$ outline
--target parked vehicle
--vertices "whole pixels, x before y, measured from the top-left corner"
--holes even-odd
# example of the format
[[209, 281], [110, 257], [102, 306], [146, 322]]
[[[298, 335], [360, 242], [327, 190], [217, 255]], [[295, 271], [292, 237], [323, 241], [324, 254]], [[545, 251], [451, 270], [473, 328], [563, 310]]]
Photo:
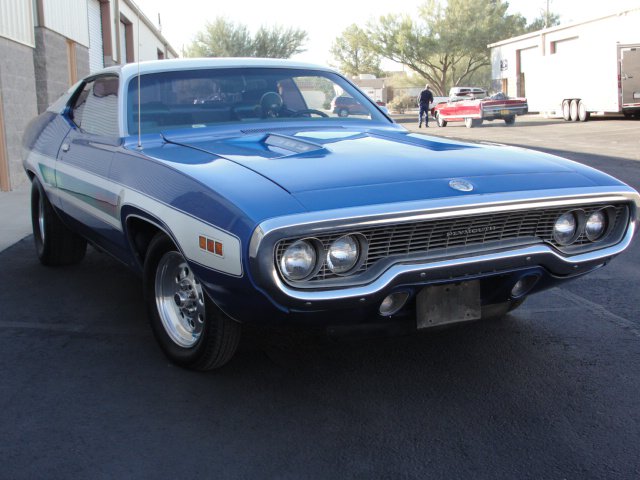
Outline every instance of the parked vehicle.
[[509, 98], [500, 92], [487, 98], [486, 91], [473, 87], [452, 87], [448, 101], [437, 104], [432, 109], [432, 115], [439, 127], [446, 127], [447, 122], [464, 121], [467, 128], [483, 125], [483, 121], [504, 120], [506, 125], [514, 125], [516, 116], [528, 113], [527, 99], [523, 98]]
[[331, 104], [331, 111], [341, 117], [347, 117], [351, 115], [369, 115], [369, 108], [351, 96], [342, 95], [334, 98]]
[[[81, 81], [28, 126], [24, 138], [24, 168], [31, 181], [31, 214], [37, 256], [44, 265], [66, 265], [82, 261], [88, 243], [118, 259], [142, 276], [144, 297], [153, 332], [165, 355], [178, 365], [199, 370], [221, 367], [234, 355], [244, 323], [340, 326], [359, 324], [407, 326], [413, 330], [497, 316], [518, 307], [527, 296], [602, 267], [629, 246], [636, 228], [640, 195], [625, 184], [594, 169], [550, 155], [506, 147], [463, 143], [414, 134], [391, 121], [364, 94], [333, 70], [289, 61], [256, 59], [187, 59], [155, 61], [108, 68]], [[347, 119], [323, 108], [332, 92], [343, 91], [367, 109], [366, 115]]]
[[495, 84], [500, 84], [503, 91], [512, 91], [527, 97], [530, 110], [553, 116], [563, 117], [567, 121], [587, 121], [591, 115], [623, 114], [627, 117], [634, 116], [640, 118], [640, 16], [640, 8], [634, 7], [619, 12], [568, 24], [562, 24], [491, 44], [492, 74]]

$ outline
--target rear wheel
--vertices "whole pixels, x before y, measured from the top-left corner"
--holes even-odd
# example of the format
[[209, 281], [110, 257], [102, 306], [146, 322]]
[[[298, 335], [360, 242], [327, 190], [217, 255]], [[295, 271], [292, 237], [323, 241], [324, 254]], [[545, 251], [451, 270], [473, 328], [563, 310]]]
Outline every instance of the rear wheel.
[[86, 240], [67, 228], [54, 210], [46, 195], [44, 189], [36, 177], [32, 180], [31, 197], [31, 216], [34, 239], [37, 255], [42, 264], [50, 266], [70, 265], [80, 262], [85, 256], [87, 244]]
[[570, 112], [570, 100], [563, 100], [562, 105], [562, 115], [564, 120], [566, 121], [570, 121], [571, 117]]
[[574, 99], [570, 101], [570, 120], [573, 121], [578, 121], [578, 101], [580, 100]]
[[442, 118], [439, 112], [436, 112], [435, 115], [436, 123], [438, 126], [439, 127], [446, 127], [447, 125], [447, 121], [443, 119]]
[[241, 325], [222, 312], [210, 299], [183, 256], [169, 238], [163, 234], [157, 234], [150, 243], [144, 266], [144, 293], [153, 332], [165, 355], [173, 362], [183, 367], [203, 371], [221, 367], [231, 359], [235, 352], [239, 343], [241, 332]]
[[503, 118], [506, 125], [511, 126], [509, 125], [514, 125], [516, 117], [513, 115]]
[[344, 108], [342, 108], [338, 110], [338, 116], [341, 117], [346, 117], [350, 114], [349, 113], [348, 109]]
[[578, 117], [579, 121], [584, 122], [589, 120], [590, 116], [590, 112], [587, 111], [586, 105], [584, 101], [580, 100], [578, 103]]

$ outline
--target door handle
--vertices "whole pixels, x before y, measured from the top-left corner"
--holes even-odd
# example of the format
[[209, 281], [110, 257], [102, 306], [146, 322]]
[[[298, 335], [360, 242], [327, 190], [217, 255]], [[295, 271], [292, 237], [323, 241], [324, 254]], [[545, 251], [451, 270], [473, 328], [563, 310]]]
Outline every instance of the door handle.
[[61, 148], [63, 152], [67, 152], [70, 148], [70, 144], [66, 143], [63, 143], [61, 147]]

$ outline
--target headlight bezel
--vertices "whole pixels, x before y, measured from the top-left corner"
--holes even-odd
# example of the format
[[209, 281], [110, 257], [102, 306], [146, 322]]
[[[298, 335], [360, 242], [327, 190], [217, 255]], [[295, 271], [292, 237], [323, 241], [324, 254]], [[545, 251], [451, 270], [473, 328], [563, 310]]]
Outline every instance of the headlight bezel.
[[[552, 237], [556, 244], [561, 247], [567, 247], [573, 244], [578, 238], [583, 230], [582, 226], [584, 223], [584, 212], [581, 210], [570, 210], [559, 215], [556, 219], [552, 228]], [[573, 217], [574, 226], [573, 231], [570, 236], [568, 236], [566, 240], [559, 238], [559, 235], [557, 231], [557, 227], [558, 223], [562, 218], [569, 216]]]
[[[611, 216], [612, 218], [611, 210], [608, 206], [603, 208], [599, 209], [592, 212], [585, 218], [585, 225], [584, 232], [585, 236], [589, 241], [593, 242], [597, 242], [605, 238], [608, 234], [610, 230], [611, 226]], [[588, 229], [589, 222], [592, 217], [598, 214], [602, 214], [603, 218], [603, 228], [597, 235], [593, 236], [590, 235]]]
[[[314, 277], [318, 272], [322, 266], [320, 251], [321, 253], [322, 244], [317, 238], [307, 237], [296, 240], [283, 251], [280, 259], [277, 263], [281, 274], [286, 281], [291, 282], [302, 282]], [[294, 277], [287, 273], [284, 264], [288, 251], [298, 244], [307, 244], [314, 253], [314, 260], [313, 264], [309, 270], [304, 276]]]
[[[335, 275], [342, 277], [351, 275], [361, 267], [365, 259], [368, 246], [368, 243], [364, 235], [357, 233], [348, 233], [338, 237], [325, 247], [324, 263], [329, 270]], [[356, 246], [356, 257], [352, 264], [349, 267], [342, 271], [337, 270], [331, 266], [330, 256], [332, 247], [340, 240], [344, 238], [351, 238]]]

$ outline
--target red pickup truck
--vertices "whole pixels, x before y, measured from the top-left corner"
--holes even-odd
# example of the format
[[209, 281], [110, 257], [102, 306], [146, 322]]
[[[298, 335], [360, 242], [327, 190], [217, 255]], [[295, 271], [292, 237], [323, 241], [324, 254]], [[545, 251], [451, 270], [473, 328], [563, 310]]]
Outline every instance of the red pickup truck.
[[449, 121], [464, 121], [467, 128], [481, 125], [484, 120], [504, 120], [506, 125], [514, 124], [516, 115], [522, 115], [528, 112], [527, 98], [509, 98], [501, 92], [491, 96], [487, 96], [486, 92], [480, 88], [468, 87], [453, 87], [450, 92], [449, 100], [435, 105], [431, 112], [439, 127], [445, 127]]

